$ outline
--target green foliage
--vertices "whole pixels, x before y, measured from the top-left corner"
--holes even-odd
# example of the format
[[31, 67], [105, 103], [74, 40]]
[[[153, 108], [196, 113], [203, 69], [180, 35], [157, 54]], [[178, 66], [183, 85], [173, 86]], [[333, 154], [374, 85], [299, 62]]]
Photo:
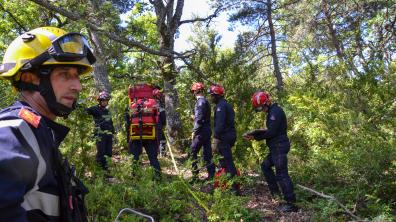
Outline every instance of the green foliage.
[[236, 198], [233, 194], [229, 193], [225, 193], [219, 190], [216, 190], [213, 195], [213, 203], [211, 211], [211, 214], [209, 214], [208, 219], [210, 221], [241, 221], [239, 220], [248, 221], [260, 221], [260, 214], [252, 212], [249, 209], [241, 207], [246, 204], [246, 198]]
[[0, 94], [0, 107], [5, 107], [12, 104], [18, 96], [18, 95], [12, 87], [10, 83], [2, 81], [0, 83], [0, 89], [1, 87]]
[[[222, 49], [219, 45], [220, 35], [210, 28], [200, 25], [194, 27], [195, 36], [191, 37], [195, 52], [191, 59], [192, 64], [206, 75], [202, 76], [191, 70], [182, 69], [177, 76], [175, 87], [180, 97], [180, 112], [183, 125], [185, 148], [189, 147], [189, 133], [192, 127], [191, 117], [195, 100], [189, 91], [192, 82], [201, 81], [208, 87], [212, 81], [225, 86], [227, 99], [235, 109], [238, 138], [233, 151], [236, 164], [242, 173], [252, 171], [260, 174], [259, 165], [269, 151], [263, 142], [246, 142], [239, 136], [248, 130], [265, 127], [265, 115], [251, 110], [250, 98], [253, 92], [260, 89], [270, 92], [273, 101], [280, 103], [287, 115], [292, 148], [289, 154], [289, 168], [293, 181], [334, 196], [359, 216], [375, 221], [393, 221], [396, 208], [396, 86], [396, 78], [394, 16], [395, 8], [392, 1], [374, 1], [366, 0], [351, 2], [328, 1], [324, 2], [311, 0], [293, 1], [276, 1], [273, 16], [282, 30], [277, 30], [277, 36], [283, 38], [278, 42], [285, 87], [284, 92], [277, 92], [274, 88], [276, 81], [272, 73], [271, 61], [268, 56], [256, 57], [268, 54], [266, 32], [257, 39], [256, 46], [249, 50], [244, 47], [255, 34], [252, 29], [260, 27], [250, 26], [250, 32], [241, 34], [234, 49]], [[84, 88], [80, 95], [78, 107], [68, 119], [59, 121], [71, 127], [71, 131], [61, 147], [63, 153], [76, 165], [79, 176], [83, 178], [91, 191], [87, 198], [90, 221], [112, 221], [122, 208], [128, 207], [143, 211], [162, 221], [260, 221], [259, 214], [244, 208], [247, 199], [216, 191], [212, 194], [198, 191], [176, 176], [166, 175], [161, 182], [153, 180], [152, 170], [148, 167], [132, 169], [125, 136], [123, 112], [128, 103], [127, 87], [138, 82], [148, 82], [162, 86], [163, 82], [158, 65], [159, 58], [102, 37], [112, 88], [112, 99], [109, 105], [117, 131], [114, 144], [114, 152], [119, 160], [110, 164], [112, 173], [119, 182], [112, 184], [106, 182], [104, 173], [95, 165], [95, 142], [92, 138], [93, 123], [92, 118], [84, 113], [84, 108], [96, 104], [95, 89], [92, 76], [82, 77]], [[104, 30], [116, 33], [126, 38], [131, 37], [155, 49], [159, 46], [156, 18], [147, 3], [137, 3], [130, 1], [62, 1], [53, 3], [70, 11], [77, 12], [96, 22]], [[10, 1], [0, 0], [0, 58], [12, 40], [23, 32], [44, 25], [61, 26], [70, 31], [80, 31], [89, 34], [84, 21], [73, 22], [58, 14], [45, 10], [31, 2], [18, 0]], [[328, 200], [316, 198], [297, 188], [299, 204], [313, 212], [311, 221], [341, 221], [350, 219], [337, 204]], [[255, 20], [265, 5], [236, 0], [230, 1], [218, 0], [213, 2], [233, 4], [243, 2], [242, 10], [232, 18], [247, 25], [258, 24]], [[0, 82], [0, 108], [12, 103], [18, 96], [7, 82]], [[124, 12], [131, 9], [126, 26], [121, 26], [119, 12]], [[121, 221], [144, 221], [132, 215], [123, 215]], [[210, 210], [206, 212], [192, 195], [196, 195]], [[335, 42], [341, 44], [341, 54], [337, 54]], [[326, 20], [324, 10], [327, 6], [331, 15]], [[161, 159], [162, 166], [171, 165], [166, 159]], [[188, 167], [192, 164], [187, 161], [183, 167]], [[329, 27], [335, 28], [332, 34]], [[235, 4], [230, 10], [238, 8]], [[247, 181], [253, 184], [258, 181]]]
[[[309, 184], [326, 193], [337, 193], [342, 202], [358, 205], [358, 214], [365, 215], [391, 215], [389, 207], [394, 206], [395, 201], [394, 197], [396, 190], [394, 184], [396, 176], [396, 170], [394, 160], [396, 153], [394, 137], [388, 127], [396, 125], [387, 121], [377, 121], [373, 119], [385, 117], [388, 111], [387, 104], [389, 100], [384, 97], [382, 88], [388, 85], [387, 81], [381, 82], [371, 79], [365, 78], [339, 81], [333, 81], [334, 86], [343, 90], [333, 91], [334, 87], [322, 84], [307, 88], [302, 87], [294, 92], [289, 92], [288, 105], [293, 108], [292, 118], [291, 139], [298, 151], [294, 152], [296, 156], [296, 175], [302, 184]], [[388, 97], [396, 92], [387, 90]]]

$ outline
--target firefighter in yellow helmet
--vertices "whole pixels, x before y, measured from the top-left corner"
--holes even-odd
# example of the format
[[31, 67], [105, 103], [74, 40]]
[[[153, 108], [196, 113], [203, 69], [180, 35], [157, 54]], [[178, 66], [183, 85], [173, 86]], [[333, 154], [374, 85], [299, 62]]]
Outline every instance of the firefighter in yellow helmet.
[[74, 109], [78, 95], [82, 88], [80, 81], [81, 75], [91, 72], [95, 58], [84, 36], [78, 33], [70, 33], [58, 28], [50, 27], [41, 27], [28, 32], [18, 37], [10, 44], [5, 53], [0, 68], [0, 79], [11, 81], [12, 86], [19, 92], [19, 99], [12, 105], [0, 111], [0, 221], [87, 221], [84, 203], [84, 196], [88, 191], [75, 176], [67, 161], [63, 160], [58, 148], [70, 129], [53, 121], [59, 116], [66, 118]]

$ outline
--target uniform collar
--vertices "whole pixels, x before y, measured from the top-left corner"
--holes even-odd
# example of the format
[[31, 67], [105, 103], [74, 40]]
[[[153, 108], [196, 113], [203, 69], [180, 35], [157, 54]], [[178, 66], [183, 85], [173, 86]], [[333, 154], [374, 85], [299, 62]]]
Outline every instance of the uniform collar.
[[220, 97], [217, 102], [216, 104], [219, 104], [223, 102], [227, 102], [226, 101], [224, 97]]
[[70, 128], [67, 127], [49, 119], [45, 117], [42, 118], [44, 118], [47, 125], [50, 129], [52, 129], [54, 136], [55, 140], [58, 144], [57, 143], [58, 147], [60, 143], [64, 140], [68, 133], [70, 129]]
[[268, 110], [268, 112], [273, 108], [279, 105], [276, 103], [272, 103]]
[[39, 114], [38, 112], [31, 108], [31, 106], [27, 103], [23, 101], [16, 101], [13, 106], [29, 107], [29, 110], [33, 112], [37, 115], [41, 116], [44, 120], [46, 125], [53, 131], [55, 139], [58, 144], [64, 140], [70, 129], [69, 128], [54, 121], [46, 117]]
[[204, 96], [196, 96], [197, 100], [204, 98]]

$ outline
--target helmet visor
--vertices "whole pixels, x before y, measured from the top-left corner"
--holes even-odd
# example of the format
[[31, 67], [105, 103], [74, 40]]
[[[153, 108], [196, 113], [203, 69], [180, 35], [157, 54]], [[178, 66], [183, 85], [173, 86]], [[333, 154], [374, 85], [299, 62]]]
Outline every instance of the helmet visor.
[[87, 46], [88, 45], [86, 39], [82, 35], [76, 34], [70, 34], [68, 35], [62, 36], [62, 37], [57, 40], [56, 40], [60, 47], [63, 53], [69, 53], [79, 55], [84, 55], [85, 51], [85, 46]]
[[50, 59], [54, 59], [59, 62], [75, 62], [86, 58], [91, 65], [95, 63], [96, 59], [91, 50], [85, 37], [78, 33], [69, 33], [62, 36], [52, 41], [52, 46], [42, 53], [36, 57], [32, 59], [23, 65], [22, 69], [27, 70], [31, 69], [33, 67], [39, 66]]
[[92, 65], [96, 60], [89, 46], [88, 42], [84, 36], [78, 33], [69, 33], [65, 35], [58, 38], [53, 41], [53, 50], [50, 50], [50, 54], [58, 61], [76, 61], [81, 60], [85, 56]]

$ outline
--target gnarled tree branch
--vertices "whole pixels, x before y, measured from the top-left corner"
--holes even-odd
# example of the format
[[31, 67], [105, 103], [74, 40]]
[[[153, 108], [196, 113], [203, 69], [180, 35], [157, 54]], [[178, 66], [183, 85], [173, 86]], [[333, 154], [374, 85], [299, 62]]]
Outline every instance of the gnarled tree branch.
[[[101, 28], [97, 25], [92, 22], [93, 21], [88, 20], [83, 16], [76, 13], [70, 12], [60, 7], [52, 5], [49, 1], [45, 0], [29, 0], [47, 9], [58, 13], [74, 21], [81, 21], [85, 22], [86, 26], [92, 30], [97, 31], [101, 33], [110, 39], [132, 48], [138, 48], [146, 52], [154, 55], [163, 56], [172, 56], [176, 55], [175, 58], [179, 58], [186, 64], [188, 68], [196, 72], [200, 76], [206, 79], [211, 82], [208, 78], [200, 69], [195, 67], [194, 65], [189, 62], [185, 53], [180, 53], [172, 51], [173, 52], [165, 51], [161, 51], [150, 48], [139, 42], [133, 39], [121, 37], [115, 33], [111, 33]], [[153, 0], [152, 3], [158, 2]]]
[[90, 28], [95, 31], [97, 31], [108, 37], [108, 38], [121, 43], [127, 46], [140, 48], [142, 50], [154, 55], [165, 56], [173, 55], [170, 53], [172, 52], [169, 52], [159, 51], [146, 46], [138, 41], [135, 40], [131, 38], [127, 38], [119, 36], [114, 33], [106, 32], [108, 31], [104, 30], [97, 25], [83, 17], [83, 16], [76, 13], [73, 13], [59, 7], [53, 5], [49, 2], [45, 0], [29, 0], [49, 10], [51, 10], [63, 15], [64, 16], [74, 21], [84, 21], [86, 25]]
[[197, 18], [188, 20], [184, 20], [180, 21], [179, 26], [183, 24], [189, 23], [200, 22], [210, 22], [212, 19], [217, 17], [218, 15], [223, 9], [220, 5], [219, 7], [215, 8], [217, 9], [213, 12], [214, 13], [205, 18]]

